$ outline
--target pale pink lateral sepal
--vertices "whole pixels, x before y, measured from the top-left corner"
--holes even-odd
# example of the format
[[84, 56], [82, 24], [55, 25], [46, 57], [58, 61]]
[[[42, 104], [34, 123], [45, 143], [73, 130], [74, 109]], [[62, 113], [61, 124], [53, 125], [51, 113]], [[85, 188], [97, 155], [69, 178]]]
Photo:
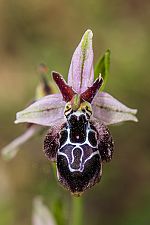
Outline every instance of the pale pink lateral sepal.
[[83, 92], [90, 86], [93, 84], [94, 77], [93, 62], [93, 55], [92, 40], [93, 34], [91, 30], [87, 30], [84, 34], [80, 42], [75, 51], [72, 58], [71, 63], [69, 70], [68, 79], [68, 84], [79, 94]]
[[132, 121], [136, 122], [138, 121], [136, 116], [137, 111], [136, 109], [132, 109], [126, 106], [116, 99], [109, 94], [105, 92], [100, 92], [102, 93], [97, 93], [92, 103], [93, 113], [93, 117], [101, 121], [107, 125], [114, 124], [126, 121]]
[[28, 107], [22, 111], [18, 112], [16, 116], [16, 120], [15, 123], [22, 123], [24, 122], [37, 124], [45, 126], [49, 126], [54, 125], [59, 121], [64, 120], [64, 116], [63, 111], [64, 111], [65, 103], [62, 99], [62, 95], [60, 94], [53, 94], [44, 97], [32, 104]]

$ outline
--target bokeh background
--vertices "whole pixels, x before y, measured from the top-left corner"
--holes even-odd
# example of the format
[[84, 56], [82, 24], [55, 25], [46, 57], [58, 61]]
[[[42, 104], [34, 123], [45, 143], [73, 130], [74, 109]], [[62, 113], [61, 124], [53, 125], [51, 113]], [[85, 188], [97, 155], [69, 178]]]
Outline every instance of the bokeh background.
[[[28, 102], [33, 98], [38, 80], [36, 69], [38, 64], [42, 62], [46, 63], [51, 70], [60, 71], [66, 78], [72, 54], [86, 29], [91, 28], [94, 34], [93, 42], [95, 57], [95, 61], [109, 48], [111, 52], [111, 70], [106, 89], [112, 95], [131, 107], [139, 109], [138, 118], [140, 123], [127, 122], [119, 126], [110, 126], [115, 142], [115, 150], [114, 157], [111, 163], [105, 164], [101, 182], [92, 189], [86, 192], [83, 197], [84, 203], [84, 224], [89, 225], [150, 225], [150, 123], [149, 119], [150, 111], [150, 72], [149, 68], [150, 36], [150, 1], [130, 0], [117, 0], [113, 1], [103, 0], [74, 1], [64, 0], [47, 0], [43, 1], [37, 0], [13, 0], [0, 0], [0, 7], [0, 149], [25, 130], [24, 125], [14, 125], [15, 113], [25, 107]], [[37, 137], [22, 146], [21, 150], [15, 158], [9, 162], [0, 159], [0, 225], [31, 225], [32, 201], [35, 196], [42, 195], [46, 203], [57, 218], [59, 225], [63, 224], [62, 216], [71, 221], [71, 202], [69, 193], [61, 188], [55, 180], [49, 163], [42, 151], [42, 145], [43, 137]]]

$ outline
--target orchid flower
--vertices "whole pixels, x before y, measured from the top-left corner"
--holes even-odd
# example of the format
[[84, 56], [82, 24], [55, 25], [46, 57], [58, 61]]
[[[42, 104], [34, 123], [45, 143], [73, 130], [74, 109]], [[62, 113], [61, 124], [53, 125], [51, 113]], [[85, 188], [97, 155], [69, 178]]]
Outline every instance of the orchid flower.
[[[107, 127], [109, 125], [131, 120], [136, 122], [137, 120], [136, 116], [137, 110], [129, 108], [113, 97], [109, 94], [100, 90], [104, 87], [108, 73], [109, 65], [109, 51], [107, 51], [102, 59], [98, 63], [94, 73], [93, 62], [93, 57], [92, 40], [93, 34], [91, 30], [87, 30], [83, 36], [73, 55], [68, 75], [68, 82], [65, 81], [62, 75], [56, 72], [52, 72], [52, 76], [61, 93], [48, 95], [40, 99], [21, 111], [17, 113], [16, 119], [15, 123], [30, 123], [50, 127], [50, 129], [44, 140], [44, 151], [49, 160], [56, 162], [58, 179], [62, 185], [73, 193], [74, 195], [79, 196], [87, 189], [99, 182], [102, 174], [102, 165], [104, 161], [110, 161], [113, 153], [113, 141], [110, 133]], [[94, 76], [96, 79], [94, 82]]]

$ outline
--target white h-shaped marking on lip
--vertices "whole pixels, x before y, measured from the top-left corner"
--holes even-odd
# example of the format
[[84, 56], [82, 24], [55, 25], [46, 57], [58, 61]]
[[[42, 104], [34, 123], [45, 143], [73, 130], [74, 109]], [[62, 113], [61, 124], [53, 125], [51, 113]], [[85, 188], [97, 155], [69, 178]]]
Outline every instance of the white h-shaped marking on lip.
[[81, 165], [79, 169], [73, 169], [70, 164], [68, 156], [64, 153], [62, 152], [58, 152], [58, 155], [60, 155], [64, 156], [67, 160], [70, 172], [83, 172], [84, 168], [84, 164], [94, 156], [98, 154], [100, 156], [98, 149], [97, 151], [93, 152], [85, 161], [82, 168], [81, 169]]
[[[81, 165], [82, 163], [82, 159], [84, 154], [83, 150], [81, 146], [86, 144], [90, 146], [89, 147], [96, 149], [98, 148], [98, 142], [96, 146], [92, 146], [89, 141], [88, 139], [88, 135], [90, 131], [94, 132], [96, 136], [96, 132], [92, 129], [90, 127], [89, 121], [88, 124], [86, 132], [86, 139], [84, 143], [72, 143], [70, 140], [70, 129], [68, 128], [64, 130], [67, 130], [67, 138], [66, 142], [62, 145], [60, 149], [58, 149], [58, 155], [60, 155], [64, 156], [67, 160], [69, 168], [70, 171], [73, 172], [77, 171], [82, 172], [83, 172], [84, 168], [84, 164], [94, 156], [97, 154], [100, 156], [100, 154], [98, 150], [97, 150], [90, 155], [84, 162], [83, 166]], [[78, 169], [73, 169], [71, 166], [72, 163], [74, 162], [74, 156], [73, 152], [75, 148], [79, 148], [82, 152], [80, 159], [80, 168]], [[66, 147], [64, 146], [68, 144], [73, 145], [75, 145], [71, 151], [72, 151], [71, 154], [72, 158], [71, 163], [71, 165], [69, 160], [68, 155], [60, 151], [63, 147]]]

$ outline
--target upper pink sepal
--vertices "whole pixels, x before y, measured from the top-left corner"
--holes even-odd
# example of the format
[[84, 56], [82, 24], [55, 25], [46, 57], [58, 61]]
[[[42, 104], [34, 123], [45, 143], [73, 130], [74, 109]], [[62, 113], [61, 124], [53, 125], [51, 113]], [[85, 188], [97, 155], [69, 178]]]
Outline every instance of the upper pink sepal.
[[79, 94], [83, 92], [90, 86], [93, 84], [94, 77], [93, 62], [93, 55], [92, 40], [93, 34], [91, 30], [87, 30], [84, 34], [81, 40], [81, 41], [75, 51], [72, 58], [71, 63], [69, 70], [68, 79], [68, 84]]

